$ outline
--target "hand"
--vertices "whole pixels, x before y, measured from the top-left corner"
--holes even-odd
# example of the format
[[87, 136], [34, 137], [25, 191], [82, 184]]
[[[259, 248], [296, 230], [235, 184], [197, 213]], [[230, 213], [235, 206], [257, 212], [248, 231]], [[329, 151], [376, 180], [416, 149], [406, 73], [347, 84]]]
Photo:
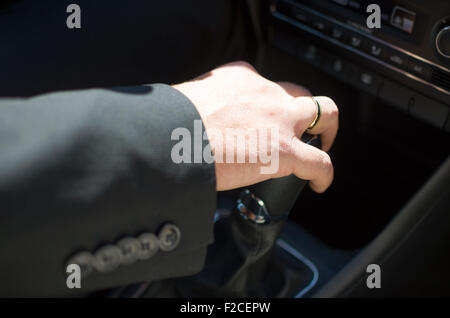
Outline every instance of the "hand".
[[[314, 147], [304, 143], [299, 139], [316, 117], [317, 107], [308, 90], [295, 84], [283, 82], [276, 83], [261, 77], [252, 66], [244, 62], [234, 62], [220, 67], [191, 81], [173, 86], [191, 100], [196, 107], [203, 121], [214, 156], [218, 191], [242, 187], [270, 179], [294, 174], [301, 179], [310, 180], [310, 185], [313, 190], [320, 193], [329, 187], [333, 179], [333, 166], [327, 152], [332, 145], [338, 129], [338, 110], [334, 102], [329, 97], [316, 97], [321, 106], [321, 117], [316, 126], [308, 133], [321, 135], [323, 150]], [[259, 160], [252, 164], [250, 159], [260, 156], [265, 150], [263, 146], [264, 138], [249, 138], [251, 132], [257, 131], [259, 137], [262, 130], [268, 131], [269, 143], [267, 153], [279, 161], [278, 169], [268, 174], [260, 171], [269, 165]], [[230, 128], [239, 129], [246, 135], [244, 144], [233, 142], [224, 146], [224, 138], [219, 135], [226, 136]], [[238, 157], [245, 158], [245, 162], [236, 162]], [[278, 140], [272, 139], [275, 131], [278, 135]], [[235, 158], [233, 163], [225, 158]]]

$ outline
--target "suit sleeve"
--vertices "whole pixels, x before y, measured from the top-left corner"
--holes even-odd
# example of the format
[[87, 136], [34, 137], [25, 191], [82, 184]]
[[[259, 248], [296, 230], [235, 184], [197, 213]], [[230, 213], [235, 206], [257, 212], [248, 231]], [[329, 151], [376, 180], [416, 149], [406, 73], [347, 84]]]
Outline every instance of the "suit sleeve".
[[[203, 137], [203, 126], [198, 132], [200, 117], [193, 104], [180, 92], [163, 83], [146, 86], [61, 92], [48, 94], [25, 99], [0, 99], [0, 250], [2, 255], [0, 265], [0, 296], [46, 296], [73, 295], [138, 282], [150, 281], [194, 274], [203, 267], [207, 247], [213, 240], [213, 217], [216, 206], [215, 177], [214, 163], [196, 162], [185, 158], [194, 158], [194, 137], [201, 141], [203, 149], [209, 141]], [[67, 266], [72, 258], [81, 259], [81, 288], [68, 288]], [[176, 128], [182, 129], [187, 146], [175, 154], [182, 155], [186, 160], [180, 163], [172, 158], [174, 146], [181, 142], [171, 135]], [[145, 237], [159, 239], [155, 248], [140, 251]], [[164, 247], [160, 240], [166, 240]]]

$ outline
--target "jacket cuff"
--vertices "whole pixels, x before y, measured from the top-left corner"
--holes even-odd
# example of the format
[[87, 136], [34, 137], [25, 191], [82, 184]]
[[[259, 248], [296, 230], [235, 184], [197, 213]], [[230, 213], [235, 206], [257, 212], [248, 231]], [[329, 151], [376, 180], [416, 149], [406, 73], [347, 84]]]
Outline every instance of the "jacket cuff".
[[[162, 84], [155, 84], [139, 88], [133, 87], [112, 89], [127, 94], [118, 94], [114, 99], [114, 107], [108, 106], [109, 120], [117, 124], [112, 131], [107, 124], [108, 137], [123, 141], [132, 162], [136, 193], [132, 194], [129, 201], [123, 201], [129, 195], [129, 188], [119, 196], [114, 207], [102, 210], [106, 214], [98, 219], [108, 219], [107, 232], [113, 236], [102, 238], [116, 243], [118, 234], [124, 236], [134, 236], [144, 231], [158, 235], [163, 227], [168, 224], [177, 226], [180, 231], [180, 239], [176, 249], [169, 252], [160, 251], [149, 260], [139, 261], [132, 265], [122, 266], [107, 274], [94, 274], [86, 280], [86, 289], [106, 288], [137, 282], [158, 280], [196, 274], [203, 268], [206, 256], [207, 246], [214, 241], [213, 229], [216, 206], [216, 179], [214, 162], [206, 162], [203, 157], [199, 160], [198, 155], [209, 145], [201, 118], [195, 106], [185, 95], [168, 85]], [[97, 116], [92, 116], [92, 123], [96, 122], [95, 129], [99, 130], [99, 122], [105, 122], [105, 116], [100, 106], [96, 111]], [[143, 94], [135, 91], [145, 87], [150, 92]], [[130, 98], [129, 94], [136, 94]]]

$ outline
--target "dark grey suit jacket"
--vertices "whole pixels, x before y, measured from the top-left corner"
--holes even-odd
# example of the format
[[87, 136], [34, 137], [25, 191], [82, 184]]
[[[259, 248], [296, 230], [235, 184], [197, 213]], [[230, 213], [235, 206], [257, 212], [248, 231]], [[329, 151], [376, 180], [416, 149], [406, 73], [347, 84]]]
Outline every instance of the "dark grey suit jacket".
[[[192, 103], [181, 93], [167, 85], [156, 84], [149, 86], [129, 87], [110, 90], [97, 89], [52, 93], [29, 98], [9, 98], [0, 100], [0, 296], [55, 296], [82, 293], [132, 283], [194, 274], [202, 268], [207, 247], [213, 240], [213, 216], [216, 205], [214, 164], [174, 164], [170, 156], [172, 147], [177, 141], [171, 141], [172, 130], [178, 126], [193, 130], [194, 120], [201, 119]], [[135, 237], [144, 232], [157, 233], [167, 223], [176, 225], [180, 230], [181, 238], [177, 247], [171, 252], [160, 251], [151, 258], [120, 266], [109, 272], [94, 271], [81, 279], [81, 289], [69, 289], [66, 285], [66, 265], [71, 256], [80, 251], [94, 252], [103, 246], [113, 244], [124, 237]]]

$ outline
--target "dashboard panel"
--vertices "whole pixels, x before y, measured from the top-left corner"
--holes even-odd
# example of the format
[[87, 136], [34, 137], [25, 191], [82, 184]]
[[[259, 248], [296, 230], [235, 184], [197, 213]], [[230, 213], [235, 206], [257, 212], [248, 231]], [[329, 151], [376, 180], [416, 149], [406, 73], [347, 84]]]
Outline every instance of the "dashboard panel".
[[336, 0], [277, 0], [271, 2], [268, 9], [269, 21], [266, 33], [269, 44], [285, 51], [306, 63], [311, 64], [340, 80], [377, 97], [391, 105], [433, 126], [450, 132], [449, 110], [450, 100], [450, 1], [377, 1], [381, 12], [380, 18], [381, 24], [379, 28], [369, 28], [367, 22], [370, 13], [367, 8], [371, 1]]

